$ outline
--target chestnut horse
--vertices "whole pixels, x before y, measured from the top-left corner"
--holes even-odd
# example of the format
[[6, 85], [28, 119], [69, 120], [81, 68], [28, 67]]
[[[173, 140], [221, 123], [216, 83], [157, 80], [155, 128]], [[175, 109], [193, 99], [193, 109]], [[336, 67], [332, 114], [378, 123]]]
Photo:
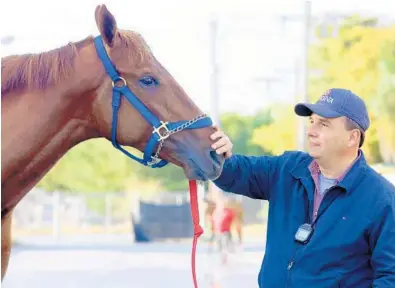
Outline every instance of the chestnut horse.
[[[1, 171], [2, 181], [1, 209], [2, 215], [1, 256], [2, 280], [6, 272], [11, 249], [11, 227], [12, 211], [21, 199], [39, 182], [61, 157], [78, 144], [89, 139], [103, 137], [112, 141], [113, 145], [127, 155], [145, 165], [160, 167], [169, 162], [183, 168], [188, 179], [206, 180], [218, 177], [221, 172], [224, 159], [212, 150], [210, 136], [214, 131], [210, 118], [204, 115], [170, 74], [153, 55], [143, 38], [138, 33], [119, 29], [113, 16], [103, 4], [95, 9], [95, 19], [100, 35], [94, 38], [90, 37], [78, 42], [47, 52], [31, 55], [10, 56], [2, 59], [1, 93], [2, 91], [2, 124]], [[121, 145], [134, 147], [144, 153], [144, 159], [138, 159], [121, 147]]]

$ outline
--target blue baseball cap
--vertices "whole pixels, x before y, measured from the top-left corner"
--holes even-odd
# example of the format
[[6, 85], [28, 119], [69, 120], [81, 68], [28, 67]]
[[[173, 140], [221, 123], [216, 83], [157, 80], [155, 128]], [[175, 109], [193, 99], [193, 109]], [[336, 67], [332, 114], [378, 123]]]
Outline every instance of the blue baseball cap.
[[311, 116], [313, 113], [325, 118], [335, 118], [343, 116], [348, 117], [360, 126], [365, 131], [369, 128], [370, 122], [366, 106], [363, 100], [358, 96], [349, 90], [337, 88], [333, 88], [325, 92], [315, 104], [305, 103], [300, 103], [296, 105], [294, 109], [296, 114], [300, 116]]

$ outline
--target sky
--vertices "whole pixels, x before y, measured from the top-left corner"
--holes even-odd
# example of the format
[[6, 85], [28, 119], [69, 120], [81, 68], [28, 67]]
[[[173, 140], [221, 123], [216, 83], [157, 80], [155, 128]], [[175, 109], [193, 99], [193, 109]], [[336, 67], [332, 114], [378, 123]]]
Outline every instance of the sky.
[[[303, 27], [301, 19], [304, 7], [304, 0], [277, 0], [273, 1], [253, 0], [194, 0], [162, 0], [140, 1], [110, 0], [106, 1], [88, 0], [49, 1], [41, 0], [30, 1], [13, 0], [1, 1], [0, 36], [14, 35], [15, 40], [11, 45], [1, 45], [1, 55], [41, 52], [55, 48], [72, 41], [76, 41], [98, 33], [94, 19], [94, 12], [96, 5], [104, 3], [115, 17], [120, 28], [135, 30], [142, 34], [159, 60], [183, 87], [193, 100], [206, 112], [213, 114], [211, 75], [212, 69], [211, 54], [213, 45], [210, 36], [210, 22], [216, 19], [218, 27], [217, 39], [218, 95], [218, 108], [221, 113], [230, 111], [245, 114], [250, 114], [272, 103], [282, 102], [295, 103], [295, 93], [300, 90], [300, 73], [295, 73], [300, 66], [301, 62]], [[394, 20], [395, 8], [395, 0], [358, 1], [352, 0], [312, 0], [312, 14], [315, 21], [323, 20], [328, 13], [358, 13], [368, 15], [382, 15]], [[298, 20], [282, 22], [280, 16], [297, 16]]]

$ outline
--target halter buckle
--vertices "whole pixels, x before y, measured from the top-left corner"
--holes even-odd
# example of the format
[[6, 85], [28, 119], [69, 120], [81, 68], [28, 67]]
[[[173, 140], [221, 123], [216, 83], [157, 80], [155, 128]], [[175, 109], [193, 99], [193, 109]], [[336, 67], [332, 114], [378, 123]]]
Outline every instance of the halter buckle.
[[[157, 141], [161, 141], [166, 139], [170, 136], [168, 127], [167, 126], [168, 122], [166, 122], [160, 121], [161, 125], [157, 127], [154, 127], [152, 134], [157, 133], [159, 137], [159, 140]], [[161, 133], [161, 129], [165, 129], [165, 130], [162, 135]]]

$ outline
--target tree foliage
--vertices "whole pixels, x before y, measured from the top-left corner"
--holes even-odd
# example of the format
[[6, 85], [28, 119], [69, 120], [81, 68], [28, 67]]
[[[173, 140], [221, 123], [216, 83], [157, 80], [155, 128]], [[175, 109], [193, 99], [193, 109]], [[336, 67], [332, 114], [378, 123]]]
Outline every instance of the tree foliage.
[[367, 133], [366, 143], [363, 148], [370, 162], [379, 162], [383, 160], [387, 162], [394, 162], [395, 156], [395, 142], [394, 138], [395, 130], [394, 120], [395, 102], [395, 84], [394, 80], [395, 72], [395, 59], [394, 55], [395, 45], [395, 25], [386, 27], [379, 27], [375, 19], [363, 19], [359, 17], [350, 17], [340, 27], [336, 37], [321, 38], [311, 49], [310, 68], [320, 71], [319, 76], [310, 79], [310, 86], [309, 93], [313, 102], [327, 89], [336, 87], [350, 89], [363, 98], [367, 104], [371, 120], [371, 127]]
[[88, 192], [108, 192], [121, 191], [124, 187], [124, 182], [133, 172], [137, 170], [137, 165], [130, 160], [121, 153], [113, 148], [109, 141], [102, 139], [94, 139], [80, 144], [75, 147], [66, 154], [44, 178], [40, 182], [38, 186], [48, 191], [53, 191]]
[[263, 109], [255, 115], [251, 116], [242, 116], [236, 113], [230, 113], [226, 114], [221, 117], [222, 128], [230, 138], [234, 144], [234, 148], [233, 152], [237, 154], [252, 155], [257, 155], [266, 154], [271, 151], [265, 149], [265, 148], [254, 141], [253, 138], [254, 129], [262, 126], [266, 126], [273, 122], [272, 111], [269, 109]]
[[252, 142], [271, 154], [277, 155], [281, 154], [286, 150], [296, 150], [297, 125], [295, 119], [296, 121], [296, 116], [293, 110], [293, 106], [289, 105], [280, 105], [273, 107], [272, 114], [273, 120], [270, 124], [266, 125], [262, 125], [254, 129], [252, 137]]

